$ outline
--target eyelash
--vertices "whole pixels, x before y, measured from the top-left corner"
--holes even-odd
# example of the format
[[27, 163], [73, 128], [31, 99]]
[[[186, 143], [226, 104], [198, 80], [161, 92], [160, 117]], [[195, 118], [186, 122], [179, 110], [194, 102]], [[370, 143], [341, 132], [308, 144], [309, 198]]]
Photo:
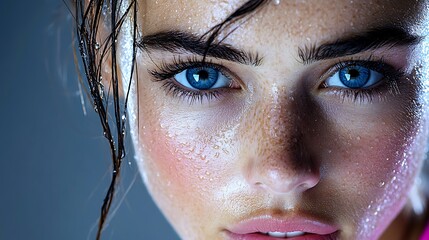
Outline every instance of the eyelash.
[[[381, 73], [383, 77], [380, 81], [380, 83], [373, 87], [367, 88], [356, 89], [342, 88], [333, 88], [337, 96], [341, 98], [343, 102], [347, 99], [351, 99], [355, 102], [372, 102], [375, 96], [382, 100], [387, 90], [391, 94], [399, 94], [398, 80], [405, 76], [405, 72], [400, 69], [396, 69], [391, 65], [385, 62], [384, 58], [377, 60], [372, 55], [366, 59], [354, 59], [346, 61], [340, 61], [333, 65], [321, 78], [326, 79], [332, 76], [337, 72], [346, 67], [356, 65], [362, 66], [371, 70]], [[326, 86], [326, 82], [323, 82], [320, 87], [321, 89], [330, 87]]]
[[184, 60], [184, 59], [178, 57], [174, 57], [172, 63], [168, 63], [164, 62], [157, 66], [157, 70], [149, 70], [149, 75], [150, 73], [156, 82], [165, 81], [162, 86], [166, 91], [174, 97], [178, 97], [180, 99], [187, 99], [191, 104], [197, 101], [201, 102], [205, 99], [209, 101], [213, 99], [216, 99], [222, 95], [222, 91], [226, 90], [228, 89], [216, 90], [201, 90], [197, 91], [189, 89], [184, 88], [179, 86], [174, 79], [175, 75], [189, 68], [201, 67], [204, 68], [212, 68], [217, 70], [231, 80], [231, 82], [235, 82], [227, 69], [221, 65], [215, 64], [209, 60], [204, 62], [202, 62], [200, 58], [194, 57], [189, 57]]
[[[333, 65], [326, 73], [322, 75], [321, 79], [326, 79], [334, 75], [335, 73], [348, 66], [358, 65], [383, 74], [383, 78], [377, 86], [368, 88], [355, 89], [328, 87], [324, 81], [318, 89], [323, 89], [330, 88], [335, 90], [336, 95], [341, 98], [343, 102], [347, 99], [351, 99], [355, 102], [372, 102], [375, 96], [382, 100], [387, 90], [390, 94], [399, 94], [397, 82], [406, 74], [402, 71], [395, 68], [381, 59], [375, 60], [372, 55], [366, 59], [353, 59], [346, 61], [340, 61]], [[209, 101], [219, 97], [229, 88], [208, 90], [202, 90], [196, 91], [179, 86], [174, 77], [177, 74], [189, 68], [201, 67], [208, 68], [213, 68], [219, 71], [233, 82], [233, 78], [226, 68], [210, 61], [202, 62], [200, 58], [194, 56], [183, 59], [175, 56], [171, 63], [162, 62], [155, 70], [148, 70], [149, 74], [153, 77], [156, 82], [165, 81], [162, 86], [168, 94], [172, 94], [173, 97], [189, 100], [190, 104], [197, 101], [201, 102], [205, 99]]]

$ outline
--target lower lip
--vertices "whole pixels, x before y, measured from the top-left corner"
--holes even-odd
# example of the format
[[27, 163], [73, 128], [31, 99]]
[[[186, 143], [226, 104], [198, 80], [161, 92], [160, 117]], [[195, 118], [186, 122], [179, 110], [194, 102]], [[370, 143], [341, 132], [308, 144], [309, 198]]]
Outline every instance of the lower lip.
[[331, 234], [325, 235], [311, 234], [307, 234], [300, 236], [288, 238], [278, 238], [266, 235], [254, 233], [250, 234], [238, 234], [229, 232], [228, 235], [228, 239], [231, 240], [276, 240], [281, 239], [302, 240], [333, 240], [337, 239], [336, 236], [336, 232]]

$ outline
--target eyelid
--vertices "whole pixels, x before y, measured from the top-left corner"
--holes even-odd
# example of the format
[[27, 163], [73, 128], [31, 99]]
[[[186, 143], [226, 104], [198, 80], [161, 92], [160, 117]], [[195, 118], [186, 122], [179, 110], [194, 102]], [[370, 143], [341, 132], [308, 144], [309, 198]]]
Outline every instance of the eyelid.
[[334, 76], [337, 72], [343, 68], [350, 66], [357, 65], [362, 66], [369, 69], [377, 72], [383, 75], [385, 80], [380, 80], [382, 81], [389, 80], [397, 77], [403, 73], [402, 71], [385, 62], [383, 58], [376, 60], [371, 56], [366, 60], [358, 60], [360, 59], [342, 61], [338, 62], [329, 68], [320, 78], [322, 82], [319, 86], [319, 88], [326, 88], [330, 86], [326, 86], [326, 82], [329, 78]]
[[196, 56], [186, 58], [185, 60], [179, 57], [174, 57], [171, 63], [164, 61], [159, 65], [157, 65], [157, 70], [148, 70], [150, 74], [154, 77], [159, 80], [163, 80], [174, 77], [177, 74], [189, 68], [206, 67], [210, 67], [222, 72], [225, 76], [230, 77], [226, 68], [219, 64], [213, 63], [211, 59], [206, 60], [204, 62]]
[[[192, 56], [184, 59], [175, 56], [172, 61], [163, 61], [158, 65], [154, 63], [156, 67], [154, 70], [147, 69], [148, 73], [152, 76], [151, 80], [154, 82], [163, 82], [162, 86], [168, 95], [169, 94], [174, 98], [187, 101], [190, 105], [195, 102], [206, 103], [206, 99], [209, 103], [212, 100], [225, 97], [229, 95], [228, 92], [232, 93], [244, 89], [244, 85], [234, 72], [230, 70], [221, 63], [215, 63], [210, 59], [202, 63], [202, 58], [197, 56]], [[213, 68], [220, 72], [229, 82], [229, 86], [210, 89], [200, 90], [190, 89], [179, 82], [175, 77], [178, 74], [189, 69], [198, 67], [205, 68]]]
[[[372, 57], [366, 59], [351, 59], [338, 62], [332, 65], [326, 70], [321, 70], [322, 74], [320, 76], [319, 80], [314, 82], [314, 90], [331, 100], [338, 100], [342, 103], [347, 102], [365, 104], [378, 100], [378, 102], [382, 102], [386, 100], [388, 96], [394, 96], [401, 93], [400, 89], [406, 87], [408, 83], [403, 81], [404, 77], [409, 76], [406, 71], [394, 64], [395, 60], [385, 61], [383, 57], [377, 59]], [[345, 87], [329, 86], [326, 84], [329, 78], [334, 76], [339, 70], [352, 65], [357, 65], [365, 67], [372, 71], [376, 71], [384, 76], [375, 84], [366, 88], [349, 88]]]
[[159, 64], [155, 70], [148, 70], [149, 74], [154, 78], [154, 81], [161, 81], [169, 79], [173, 79], [175, 75], [190, 68], [202, 67], [213, 68], [217, 70], [230, 80], [231, 84], [230, 88], [243, 88], [244, 90], [244, 85], [238, 76], [222, 64], [214, 63], [212, 59], [208, 58], [205, 62], [202, 62], [202, 58], [194, 55], [184, 59], [180, 57], [175, 56], [171, 62], [162, 61], [160, 65]]

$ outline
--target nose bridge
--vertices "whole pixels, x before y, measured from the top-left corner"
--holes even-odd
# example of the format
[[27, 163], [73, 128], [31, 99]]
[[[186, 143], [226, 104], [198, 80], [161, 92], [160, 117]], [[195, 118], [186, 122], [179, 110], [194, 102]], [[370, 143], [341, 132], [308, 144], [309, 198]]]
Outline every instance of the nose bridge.
[[247, 139], [248, 144], [247, 149], [254, 149], [246, 152], [244, 157], [245, 163], [244, 169], [247, 180], [252, 186], [278, 193], [286, 193], [294, 191], [304, 191], [315, 186], [319, 180], [319, 173], [317, 169], [311, 161], [311, 156], [306, 152], [304, 139], [302, 135], [303, 122], [300, 120], [305, 113], [305, 109], [299, 109], [300, 103], [294, 92], [286, 89], [273, 86], [268, 94], [258, 102], [251, 115], [256, 116], [251, 119], [254, 131], [249, 131]]
[[262, 115], [267, 117], [262, 122], [262, 130], [266, 132], [265, 135], [269, 138], [264, 140], [264, 141], [268, 140], [274, 144], [280, 146], [287, 147], [291, 144], [284, 145], [289, 141], [291, 137], [297, 134], [296, 118], [300, 118], [297, 113], [294, 102], [295, 102], [294, 93], [293, 91], [286, 91], [284, 87], [279, 89], [279, 87], [273, 85], [270, 92], [268, 99], [265, 99], [263, 103], [260, 104], [265, 107], [264, 111], [267, 113]]

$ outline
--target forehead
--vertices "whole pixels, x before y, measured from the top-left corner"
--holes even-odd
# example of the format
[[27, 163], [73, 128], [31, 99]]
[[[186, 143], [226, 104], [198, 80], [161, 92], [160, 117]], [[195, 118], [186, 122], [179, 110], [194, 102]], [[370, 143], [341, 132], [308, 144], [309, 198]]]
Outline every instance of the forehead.
[[[388, 24], [411, 25], [417, 22], [427, 6], [427, 1], [386, 0], [282, 0], [280, 4], [276, 5], [271, 1], [261, 7], [254, 13], [250, 13], [251, 17], [249, 21], [244, 24], [248, 27], [252, 27], [254, 32], [262, 33], [269, 32], [274, 33], [278, 32], [282, 35], [273, 37], [286, 37], [302, 35], [308, 32], [318, 35], [322, 32], [331, 31], [358, 31], [362, 28], [375, 27]], [[144, 35], [166, 30], [184, 30], [202, 34], [215, 25], [221, 22], [243, 4], [247, 0], [224, 0], [220, 1], [206, 0], [149, 0], [139, 2], [139, 22]]]

